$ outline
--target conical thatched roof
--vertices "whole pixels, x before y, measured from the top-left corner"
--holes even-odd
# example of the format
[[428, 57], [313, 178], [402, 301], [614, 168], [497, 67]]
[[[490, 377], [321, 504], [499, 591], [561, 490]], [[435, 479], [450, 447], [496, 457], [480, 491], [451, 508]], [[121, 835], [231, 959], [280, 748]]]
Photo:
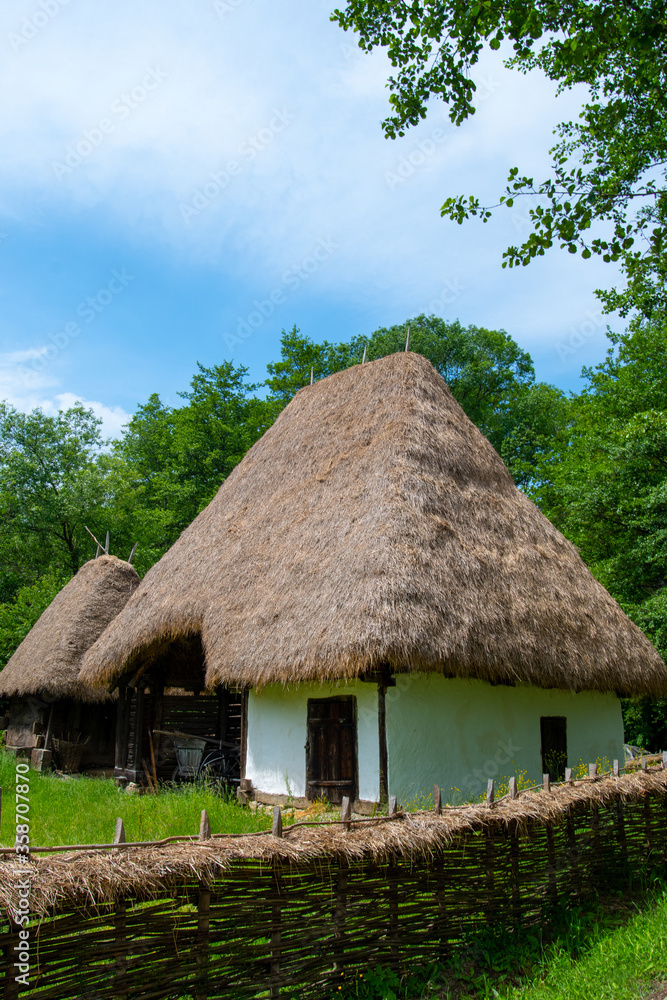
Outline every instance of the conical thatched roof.
[[94, 688], [78, 680], [78, 674], [84, 654], [128, 601], [141, 581], [131, 564], [110, 555], [103, 555], [84, 564], [49, 605], [0, 673], [0, 696], [18, 696], [46, 693], [59, 697], [71, 697], [90, 702], [103, 700], [109, 696], [105, 689]]
[[434, 671], [497, 682], [524, 681], [544, 687], [658, 694], [667, 692], [667, 669], [654, 648], [589, 572], [575, 549], [516, 487], [499, 456], [458, 405], [440, 376], [425, 358], [408, 352], [349, 369], [303, 389], [233, 472], [211, 502], [147, 576], [132, 599], [85, 657], [81, 677], [106, 685], [175, 639], [201, 634], [209, 683], [263, 684], [272, 681], [348, 678], [388, 663], [395, 671]]

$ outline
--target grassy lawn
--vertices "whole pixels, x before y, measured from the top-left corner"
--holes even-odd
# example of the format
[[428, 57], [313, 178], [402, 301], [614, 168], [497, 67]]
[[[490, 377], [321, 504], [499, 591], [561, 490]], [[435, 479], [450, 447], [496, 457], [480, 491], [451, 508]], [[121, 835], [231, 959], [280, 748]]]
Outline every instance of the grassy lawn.
[[[198, 834], [200, 813], [204, 807], [208, 812], [213, 833], [245, 833], [270, 828], [271, 820], [268, 815], [243, 809], [233, 800], [225, 800], [211, 790], [186, 784], [162, 791], [157, 795], [129, 795], [115, 787], [113, 780], [82, 777], [66, 778], [31, 771], [29, 777], [30, 797], [30, 837], [32, 846], [48, 846], [62, 844], [107, 843], [113, 840], [116, 817], [123, 817], [127, 841], [161, 839], [169, 836]], [[3, 791], [0, 830], [0, 845], [13, 847], [15, 836], [14, 796], [16, 787], [15, 757], [0, 751], [0, 785]]]
[[607, 901], [606, 905], [563, 911], [559, 932], [548, 943], [536, 929], [517, 933], [490, 929], [471, 936], [470, 940], [454, 954], [447, 966], [429, 970], [415, 966], [408, 976], [400, 977], [385, 968], [346, 973], [333, 996], [371, 1000], [531, 1000], [663, 1000], [667, 995], [667, 889], [646, 895], [641, 902], [618, 899]]

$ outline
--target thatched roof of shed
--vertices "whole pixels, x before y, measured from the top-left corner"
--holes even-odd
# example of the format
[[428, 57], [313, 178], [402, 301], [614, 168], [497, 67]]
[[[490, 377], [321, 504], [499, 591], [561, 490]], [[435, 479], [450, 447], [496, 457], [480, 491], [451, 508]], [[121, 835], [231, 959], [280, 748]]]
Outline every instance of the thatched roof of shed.
[[431, 364], [418, 354], [402, 353], [344, 371], [302, 389], [224, 483], [213, 500], [148, 574], [128, 604], [85, 657], [81, 677], [105, 685], [172, 642], [199, 633], [204, 647], [208, 685], [352, 678], [386, 664], [396, 671], [434, 671], [495, 682], [524, 682], [549, 688], [659, 694], [667, 692], [667, 668], [647, 639], [590, 573], [574, 548], [515, 486], [499, 455], [465, 414]]
[[102, 555], [85, 564], [57, 595], [13, 654], [0, 674], [0, 696], [15, 696], [46, 694], [59, 697], [71, 697], [90, 702], [103, 700], [109, 696], [106, 691], [81, 682], [78, 677], [83, 655], [127, 602], [140, 583], [138, 573], [129, 563], [110, 555]]

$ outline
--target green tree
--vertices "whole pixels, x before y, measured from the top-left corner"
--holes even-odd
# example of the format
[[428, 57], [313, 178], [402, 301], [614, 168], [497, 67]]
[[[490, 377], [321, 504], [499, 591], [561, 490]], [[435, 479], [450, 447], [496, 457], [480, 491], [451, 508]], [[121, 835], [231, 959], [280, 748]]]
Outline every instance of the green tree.
[[[602, 364], [584, 371], [587, 381], [584, 391], [569, 404], [569, 423], [548, 452], [540, 456], [530, 491], [546, 515], [575, 543], [592, 571], [652, 640], [663, 657], [667, 657], [667, 370], [663, 361], [667, 355], [667, 324], [636, 320], [623, 335], [610, 334], [613, 346]], [[660, 750], [666, 734], [667, 701], [644, 700], [625, 704], [627, 741]]]
[[100, 436], [100, 422], [93, 413], [79, 405], [50, 417], [37, 408], [29, 414], [22, 414], [6, 403], [0, 403], [0, 551], [5, 572], [26, 579], [26, 566], [32, 566], [32, 578], [50, 566], [75, 574], [84, 556], [84, 549], [89, 547], [83, 525], [88, 522], [96, 526], [101, 484], [96, 462], [102, 442]]
[[20, 644], [44, 611], [67, 582], [67, 576], [50, 570], [35, 583], [20, 588], [11, 601], [0, 603], [0, 670], [4, 667], [15, 650]]
[[306, 335], [301, 334], [299, 329], [296, 325], [289, 331], [282, 330], [281, 343], [281, 360], [267, 364], [268, 378], [265, 383], [270, 391], [270, 397], [279, 409], [284, 407], [303, 386], [310, 384], [311, 376], [316, 380], [345, 369], [361, 360], [361, 356], [352, 353], [348, 344], [332, 344], [327, 341], [315, 343]]
[[[527, 195], [538, 202], [529, 210], [533, 228], [522, 244], [506, 250], [502, 266], [524, 265], [556, 244], [585, 258], [595, 254], [607, 261], [619, 261], [627, 279], [626, 288], [599, 293], [607, 309], [619, 309], [623, 315], [635, 307], [648, 317], [665, 307], [667, 197], [664, 166], [667, 161], [667, 127], [665, 66], [667, 53], [667, 4], [662, 0], [566, 0], [557, 3], [552, 0], [400, 0], [393, 2], [351, 0], [331, 15], [343, 28], [358, 31], [361, 49], [384, 48], [396, 73], [389, 78], [391, 113], [383, 123], [385, 135], [394, 139], [426, 116], [428, 100], [434, 96], [448, 103], [451, 122], [460, 126], [475, 110], [474, 70], [485, 49], [513, 48], [505, 64], [522, 72], [536, 69], [558, 84], [558, 92], [583, 85], [586, 96], [578, 120], [561, 123], [557, 128], [550, 175], [540, 183], [512, 168], [499, 203], [511, 208], [516, 198]], [[493, 211], [474, 196], [450, 196], [442, 206], [442, 214], [460, 223], [475, 215], [486, 221]]]

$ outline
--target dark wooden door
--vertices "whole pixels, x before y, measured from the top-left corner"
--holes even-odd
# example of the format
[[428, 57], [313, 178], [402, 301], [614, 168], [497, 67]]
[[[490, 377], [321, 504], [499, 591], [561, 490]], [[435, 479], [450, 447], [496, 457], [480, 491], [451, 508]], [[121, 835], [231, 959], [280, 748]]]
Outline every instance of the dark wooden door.
[[549, 774], [551, 779], [555, 781], [562, 781], [565, 776], [565, 769], [567, 765], [567, 728], [566, 717], [541, 717], [540, 721], [541, 731], [541, 749], [543, 774]]
[[334, 804], [340, 804], [344, 795], [353, 800], [356, 796], [356, 773], [357, 769], [356, 752], [356, 699], [351, 696], [337, 698], [313, 699], [308, 700], [308, 732], [306, 750], [307, 795], [309, 799], [324, 797]]

